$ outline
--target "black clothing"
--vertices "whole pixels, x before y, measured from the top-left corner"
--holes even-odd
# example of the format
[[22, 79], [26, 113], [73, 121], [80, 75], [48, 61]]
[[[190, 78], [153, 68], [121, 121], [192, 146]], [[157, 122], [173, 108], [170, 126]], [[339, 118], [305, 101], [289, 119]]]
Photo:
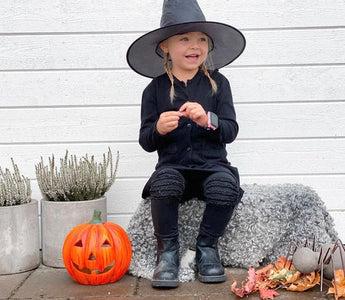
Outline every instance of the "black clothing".
[[[171, 84], [169, 77], [165, 74], [153, 79], [143, 92], [141, 111], [141, 124], [139, 142], [143, 149], [149, 152], [157, 151], [159, 157], [156, 169], [169, 167], [180, 170], [195, 170], [208, 172], [230, 172], [239, 180], [237, 169], [231, 166], [227, 159], [226, 144], [234, 141], [239, 131], [230, 87], [228, 80], [216, 70], [211, 75], [218, 87], [217, 93], [213, 94], [209, 79], [200, 70], [187, 84], [175, 78], [174, 82], [175, 90], [175, 97], [172, 104], [169, 96]], [[156, 124], [161, 113], [167, 111], [177, 111], [187, 101], [200, 103], [206, 111], [211, 111], [217, 115], [219, 125], [216, 130], [207, 130], [186, 117], [180, 117], [178, 128], [165, 135], [160, 135], [156, 129]], [[150, 179], [143, 191], [143, 198], [149, 196]]]
[[169, 238], [165, 238], [157, 237], [157, 265], [154, 271], [152, 278], [152, 286], [159, 288], [165, 287], [166, 288], [176, 288], [179, 284], [178, 280], [179, 262], [179, 243], [177, 237]]
[[[217, 92], [213, 93], [209, 79], [201, 70], [186, 84], [174, 78], [175, 98], [171, 102], [170, 95], [171, 82], [167, 74], [162, 75], [152, 80], [143, 93], [141, 115], [141, 124], [139, 142], [143, 149], [149, 152], [158, 151], [158, 161], [156, 169], [145, 186], [142, 194], [142, 198], [151, 197], [151, 212], [154, 229], [154, 233], [159, 241], [178, 240], [178, 211], [180, 202], [195, 197], [205, 200], [206, 205], [200, 225], [196, 249], [196, 258], [199, 274], [199, 280], [203, 282], [222, 282], [227, 279], [220, 261], [217, 245], [218, 238], [222, 236], [236, 206], [243, 195], [243, 191], [240, 187], [239, 175], [237, 169], [231, 166], [227, 159], [226, 144], [234, 141], [239, 130], [234, 109], [230, 87], [226, 78], [217, 71], [211, 74], [217, 85]], [[199, 103], [207, 111], [213, 112], [218, 118], [218, 128], [214, 130], [208, 130], [198, 125], [189, 118], [183, 117], [179, 119], [178, 127], [165, 135], [160, 135], [156, 129], [156, 125], [161, 113], [168, 111], [178, 111], [183, 104], [188, 101]], [[177, 248], [173, 246], [173, 251], [161, 251], [158, 243], [158, 263], [154, 273], [153, 286], [176, 287], [178, 264]]]
[[161, 168], [154, 172], [150, 181], [151, 211], [155, 237], [170, 238], [178, 236], [178, 213], [179, 203], [194, 197], [205, 200], [206, 206], [200, 226], [200, 233], [212, 237], [217, 238], [223, 235], [225, 229], [230, 219], [234, 209], [240, 200], [242, 194], [237, 180], [233, 174], [225, 172], [216, 172], [212, 173], [203, 171], [198, 171], [178, 170], [171, 168]]

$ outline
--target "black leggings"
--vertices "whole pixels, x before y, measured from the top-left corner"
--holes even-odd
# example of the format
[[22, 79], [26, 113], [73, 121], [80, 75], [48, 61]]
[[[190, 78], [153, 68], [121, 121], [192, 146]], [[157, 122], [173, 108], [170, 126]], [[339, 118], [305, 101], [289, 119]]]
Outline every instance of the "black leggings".
[[152, 217], [155, 235], [162, 238], [170, 238], [178, 235], [178, 206], [181, 201], [195, 197], [202, 199], [207, 203], [200, 226], [200, 234], [210, 236], [216, 238], [222, 236], [236, 206], [241, 198], [240, 187], [237, 178], [229, 172], [211, 172], [178, 170], [171, 168], [158, 169], [152, 176], [150, 185], [151, 205]]

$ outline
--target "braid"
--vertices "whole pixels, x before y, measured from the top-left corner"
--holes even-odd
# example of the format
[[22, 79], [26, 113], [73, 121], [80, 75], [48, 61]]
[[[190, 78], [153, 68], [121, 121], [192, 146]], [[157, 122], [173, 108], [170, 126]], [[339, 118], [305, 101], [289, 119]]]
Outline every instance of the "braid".
[[164, 58], [164, 64], [166, 72], [171, 82], [170, 95], [170, 100], [172, 104], [175, 96], [174, 84], [174, 80], [173, 76], [169, 62], [169, 54], [167, 53]]
[[204, 73], [208, 78], [210, 82], [212, 89], [213, 94], [215, 94], [216, 93], [218, 88], [217, 87], [217, 86], [216, 82], [212, 79], [209, 73], [206, 68], [205, 64], [203, 63], [201, 66], [201, 68]]

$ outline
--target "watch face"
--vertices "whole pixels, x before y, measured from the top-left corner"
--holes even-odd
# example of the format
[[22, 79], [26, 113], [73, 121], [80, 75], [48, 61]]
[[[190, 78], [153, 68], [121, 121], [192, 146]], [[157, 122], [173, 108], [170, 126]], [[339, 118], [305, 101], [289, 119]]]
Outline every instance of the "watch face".
[[208, 128], [214, 130], [216, 130], [218, 127], [218, 116], [216, 115], [212, 112], [208, 112]]
[[211, 122], [212, 126], [215, 126], [213, 127], [218, 128], [218, 117], [213, 113], [211, 113]]

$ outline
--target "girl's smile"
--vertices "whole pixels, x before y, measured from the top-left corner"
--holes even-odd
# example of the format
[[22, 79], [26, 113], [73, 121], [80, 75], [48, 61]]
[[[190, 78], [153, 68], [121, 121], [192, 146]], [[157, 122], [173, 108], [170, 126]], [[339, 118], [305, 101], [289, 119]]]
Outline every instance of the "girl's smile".
[[199, 55], [197, 54], [192, 54], [190, 55], [186, 55], [186, 57], [191, 63], [195, 63], [198, 62], [199, 58]]
[[192, 78], [198, 71], [201, 64], [206, 60], [208, 52], [209, 44], [207, 35], [201, 32], [191, 32], [187, 33], [173, 36], [164, 41], [160, 45], [161, 48], [167, 55], [168, 53], [172, 61], [172, 71], [174, 75], [179, 79], [184, 81]]

